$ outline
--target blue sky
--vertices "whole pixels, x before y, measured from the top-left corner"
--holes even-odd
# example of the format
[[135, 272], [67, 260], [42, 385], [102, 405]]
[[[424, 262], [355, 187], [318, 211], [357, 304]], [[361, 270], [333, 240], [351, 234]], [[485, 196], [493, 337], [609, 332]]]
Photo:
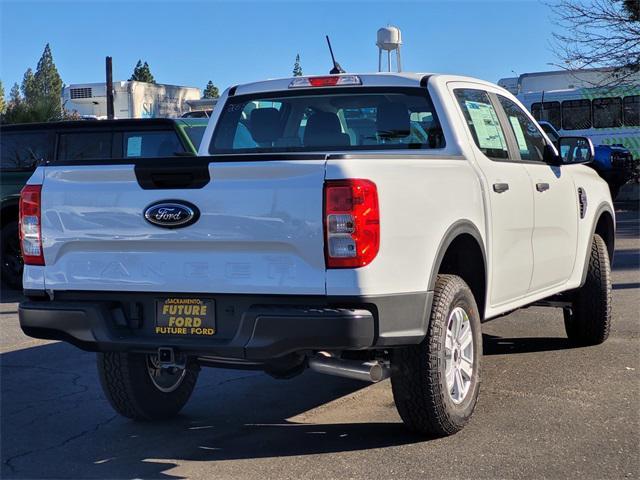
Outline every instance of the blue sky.
[[241, 2], [171, 0], [130, 2], [114, 0], [107, 2], [91, 0], [66, 2], [60, 1], [0, 0], [0, 75], [7, 95], [12, 83], [20, 82], [27, 67], [34, 68], [45, 44], [50, 42], [56, 63], [65, 84], [104, 81], [104, 56], [114, 57], [114, 80], [127, 80], [138, 58], [148, 61], [157, 82], [203, 87], [210, 78], [219, 88], [260, 79], [290, 76], [296, 53], [300, 53], [304, 74], [328, 74], [330, 63], [324, 35], [330, 35], [337, 59], [348, 72], [376, 71], [377, 65], [376, 30], [390, 23], [399, 26], [403, 34], [403, 68], [408, 71], [459, 73], [494, 81], [513, 74], [552, 69], [548, 64], [556, 61], [549, 47], [553, 27], [548, 7], [540, 1], [386, 1], [271, 1]]

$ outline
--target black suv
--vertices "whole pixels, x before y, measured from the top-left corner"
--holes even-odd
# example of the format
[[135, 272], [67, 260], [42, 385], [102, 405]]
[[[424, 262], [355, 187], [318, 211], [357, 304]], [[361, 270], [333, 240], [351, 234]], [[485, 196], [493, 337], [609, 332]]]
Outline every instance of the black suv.
[[22, 288], [22, 261], [19, 248], [18, 229], [18, 203], [21, 190], [39, 163], [63, 160], [89, 161], [99, 159], [151, 158], [178, 155], [196, 155], [208, 119], [131, 119], [127, 120], [73, 121], [11, 125], [0, 125], [0, 194], [1, 204], [0, 211], [1, 231], [0, 244], [2, 281], [13, 288]]

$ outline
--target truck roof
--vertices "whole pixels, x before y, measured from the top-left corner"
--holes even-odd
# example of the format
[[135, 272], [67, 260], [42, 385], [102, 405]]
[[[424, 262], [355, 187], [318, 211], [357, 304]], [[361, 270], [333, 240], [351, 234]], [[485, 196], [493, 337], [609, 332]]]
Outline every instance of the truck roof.
[[[470, 77], [432, 73], [406, 72], [397, 73], [391, 72], [380, 72], [378, 73], [347, 73], [339, 75], [357, 76], [362, 80], [362, 86], [414, 87], [425, 86], [428, 80], [437, 78], [446, 82], [451, 81], [469, 81], [489, 85], [496, 85], [486, 81]], [[290, 84], [294, 79], [330, 76], [328, 75], [306, 75], [301, 77], [288, 77], [261, 81], [238, 85], [230, 88], [229, 91], [231, 95], [240, 95], [264, 92], [288, 90]]]

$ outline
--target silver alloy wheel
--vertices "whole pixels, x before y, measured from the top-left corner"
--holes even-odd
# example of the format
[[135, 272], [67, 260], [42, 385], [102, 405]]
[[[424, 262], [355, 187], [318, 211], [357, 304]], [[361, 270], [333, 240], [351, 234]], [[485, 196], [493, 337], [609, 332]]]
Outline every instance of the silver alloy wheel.
[[456, 404], [460, 404], [465, 398], [470, 389], [473, 373], [474, 354], [473, 339], [473, 334], [470, 320], [465, 310], [461, 307], [457, 307], [452, 310], [447, 323], [447, 329], [445, 343], [445, 374], [446, 384], [451, 400]]
[[152, 382], [157, 389], [164, 393], [170, 393], [176, 390], [181, 384], [186, 374], [186, 368], [179, 368], [175, 367], [165, 368], [161, 368], [158, 359], [157, 355], [147, 355], [147, 370]]

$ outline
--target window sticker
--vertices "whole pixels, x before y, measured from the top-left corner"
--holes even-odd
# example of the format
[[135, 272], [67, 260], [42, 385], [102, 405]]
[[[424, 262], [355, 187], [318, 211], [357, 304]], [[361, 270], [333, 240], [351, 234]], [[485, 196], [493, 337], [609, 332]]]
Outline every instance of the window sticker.
[[513, 129], [518, 145], [520, 152], [523, 153], [528, 154], [529, 152], [525, 136], [521, 126], [517, 117], [509, 116], [509, 119]]
[[133, 136], [128, 138], [127, 143], [127, 157], [140, 157], [142, 153], [142, 136]]
[[480, 149], [491, 149], [506, 150], [504, 138], [496, 115], [492, 106], [484, 103], [465, 100], [465, 104], [471, 118], [478, 140]]

